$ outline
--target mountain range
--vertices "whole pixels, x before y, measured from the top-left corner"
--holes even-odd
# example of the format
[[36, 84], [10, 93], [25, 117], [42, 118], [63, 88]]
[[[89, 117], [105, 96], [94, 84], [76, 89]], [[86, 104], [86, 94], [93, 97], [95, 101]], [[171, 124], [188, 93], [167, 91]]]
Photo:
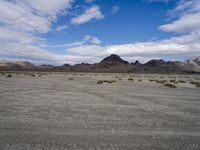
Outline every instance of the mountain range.
[[18, 61], [16, 62], [4, 61], [0, 61], [0, 71], [43, 71], [68, 72], [94, 72], [117, 73], [115, 72], [122, 73], [174, 73], [200, 73], [200, 57], [195, 58], [197, 59], [192, 60], [188, 60], [184, 62], [178, 61], [165, 61], [161, 59], [155, 60], [157, 59], [153, 59], [144, 64], [143, 64], [138, 61], [130, 63], [124, 60], [119, 56], [114, 54], [113, 54], [109, 56], [108, 56], [98, 63], [90, 64], [85, 63], [72, 65], [68, 64], [65, 64], [61, 66], [46, 65], [46, 64], [38, 66], [35, 65], [29, 62], [22, 62]]

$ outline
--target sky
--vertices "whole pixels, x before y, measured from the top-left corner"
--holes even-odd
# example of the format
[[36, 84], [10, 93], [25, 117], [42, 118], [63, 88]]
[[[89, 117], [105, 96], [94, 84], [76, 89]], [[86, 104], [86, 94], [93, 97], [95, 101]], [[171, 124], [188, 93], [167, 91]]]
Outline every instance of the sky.
[[200, 0], [0, 0], [0, 60], [17, 61], [29, 61], [36, 64], [52, 64], [59, 65], [67, 63], [72, 64], [83, 63], [94, 63], [98, 62], [105, 57], [115, 53], [130, 62], [138, 60], [143, 63], [151, 59], [179, 60], [184, 61], [188, 59], [192, 59], [200, 55]]

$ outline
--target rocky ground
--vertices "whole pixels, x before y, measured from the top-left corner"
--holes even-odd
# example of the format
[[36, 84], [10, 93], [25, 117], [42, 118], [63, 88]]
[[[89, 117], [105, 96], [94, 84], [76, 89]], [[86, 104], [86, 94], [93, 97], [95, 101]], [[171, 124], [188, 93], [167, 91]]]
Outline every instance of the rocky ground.
[[0, 149], [5, 150], [83, 150], [149, 150], [161, 149], [166, 150], [200, 150], [200, 87], [199, 89], [200, 76], [194, 75], [183, 75], [129, 74], [105, 74], [83, 73], [39, 73], [24, 72], [20, 73], [1, 73], [0, 78]]

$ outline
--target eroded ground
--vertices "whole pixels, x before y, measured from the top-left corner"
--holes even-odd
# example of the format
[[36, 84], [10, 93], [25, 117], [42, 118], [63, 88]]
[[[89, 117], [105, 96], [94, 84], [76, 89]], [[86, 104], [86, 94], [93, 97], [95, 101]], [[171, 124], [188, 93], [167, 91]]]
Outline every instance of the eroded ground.
[[[152, 150], [156, 149], [173, 150], [200, 150], [200, 89], [198, 85], [200, 77], [196, 75], [145, 75], [123, 74], [63, 73], [44, 74], [27, 73], [13, 74], [10, 78], [7, 74], [0, 75], [0, 149], [5, 150], [83, 150], [135, 150]], [[167, 83], [175, 85], [176, 87], [163, 86]], [[103, 81], [113, 81], [111, 83]], [[97, 82], [100, 80], [104, 82]]]

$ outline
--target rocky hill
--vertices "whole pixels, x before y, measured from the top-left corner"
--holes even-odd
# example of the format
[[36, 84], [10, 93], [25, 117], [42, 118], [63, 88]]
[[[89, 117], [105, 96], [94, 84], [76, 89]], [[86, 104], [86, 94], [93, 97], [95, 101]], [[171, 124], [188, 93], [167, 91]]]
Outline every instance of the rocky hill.
[[33, 70], [37, 68], [36, 66], [29, 62], [23, 61], [17, 61], [13, 62], [7, 61], [0, 61], [0, 70], [13, 71], [18, 70], [16, 71], [27, 70]]
[[198, 65], [200, 65], [200, 57], [196, 57], [198, 58], [194, 59], [194, 62]]
[[36, 66], [28, 62], [16, 62], [0, 61], [0, 70], [5, 71], [24, 71], [22, 70], [28, 71], [26, 70], [35, 71], [58, 71], [79, 72], [110, 72], [116, 73], [114, 72], [125, 73], [127, 72], [132, 73], [200, 73], [200, 57], [197, 58], [193, 60], [189, 60], [185, 62], [175, 61], [165, 61], [161, 59], [159, 60], [153, 59], [144, 64], [142, 64], [138, 61], [134, 62], [135, 63], [130, 63], [124, 60], [117, 55], [113, 54], [109, 56], [108, 56], [98, 63], [92, 64], [83, 63], [74, 65], [67, 64], [61, 65], [63, 66], [44, 65]]

